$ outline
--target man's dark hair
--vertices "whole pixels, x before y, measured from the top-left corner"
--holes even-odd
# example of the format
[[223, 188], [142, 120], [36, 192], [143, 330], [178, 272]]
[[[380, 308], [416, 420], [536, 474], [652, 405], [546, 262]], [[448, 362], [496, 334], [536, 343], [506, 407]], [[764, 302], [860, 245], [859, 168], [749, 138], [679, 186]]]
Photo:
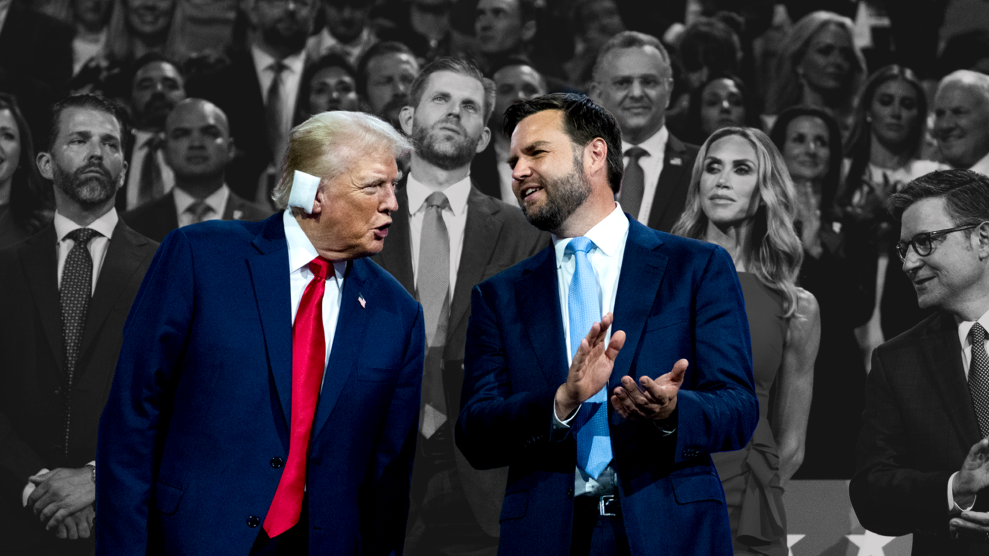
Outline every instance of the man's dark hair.
[[957, 226], [979, 223], [983, 221], [989, 221], [989, 177], [975, 171], [956, 169], [932, 172], [911, 181], [900, 191], [891, 196], [887, 202], [887, 206], [890, 212], [897, 220], [901, 220], [905, 210], [918, 201], [929, 198], [944, 198], [947, 213]]
[[176, 71], [184, 83], [185, 79], [182, 65], [176, 61], [158, 52], [149, 52], [137, 59], [132, 66], [132, 72], [130, 75], [129, 85], [133, 86], [133, 82], [139, 71], [146, 66], [157, 62], [171, 65]]
[[377, 43], [367, 50], [358, 62], [357, 71], [357, 86], [358, 94], [363, 98], [367, 98], [367, 71], [369, 63], [376, 58], [390, 54], [406, 54], [416, 60], [416, 57], [412, 50], [403, 43], [395, 41], [386, 41]]
[[597, 137], [603, 138], [607, 146], [607, 172], [609, 185], [616, 194], [620, 189], [624, 170], [621, 131], [613, 115], [583, 95], [570, 93], [554, 93], [527, 100], [516, 101], [506, 110], [503, 131], [509, 138], [520, 121], [536, 113], [548, 110], [558, 110], [562, 112], [565, 132], [573, 143], [579, 147], [584, 147]]
[[482, 84], [484, 96], [482, 110], [485, 123], [489, 119], [494, 109], [496, 88], [493, 81], [485, 77], [479, 68], [473, 63], [469, 61], [451, 57], [439, 57], [422, 68], [409, 89], [409, 102], [412, 107], [417, 108], [425, 91], [430, 76], [435, 73], [445, 71], [475, 79]]
[[48, 148], [50, 152], [53, 151], [60, 132], [61, 116], [64, 111], [73, 108], [85, 109], [109, 114], [117, 120], [121, 131], [121, 150], [126, 153], [129, 146], [130, 136], [126, 113], [118, 104], [102, 96], [94, 94], [77, 94], [68, 97], [55, 103], [52, 107], [52, 116], [49, 134]]
[[668, 52], [658, 39], [650, 35], [634, 31], [623, 31], [610, 39], [604, 44], [598, 52], [596, 60], [593, 68], [593, 78], [597, 80], [603, 63], [605, 58], [611, 51], [620, 49], [653, 47], [658, 51], [665, 66], [672, 72], [671, 59]]

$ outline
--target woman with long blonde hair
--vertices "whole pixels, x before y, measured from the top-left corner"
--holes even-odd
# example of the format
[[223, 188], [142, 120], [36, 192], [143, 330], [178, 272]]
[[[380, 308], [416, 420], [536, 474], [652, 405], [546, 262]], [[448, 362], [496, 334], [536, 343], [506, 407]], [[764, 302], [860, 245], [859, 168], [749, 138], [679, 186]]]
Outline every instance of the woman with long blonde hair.
[[[696, 158], [684, 212], [672, 233], [718, 244], [732, 256], [743, 291], [751, 336], [755, 387], [760, 406], [760, 420], [750, 442], [742, 450], [712, 454], [724, 489], [729, 513], [735, 554], [787, 555], [785, 511], [782, 500], [783, 486], [800, 465], [812, 391], [814, 363], [820, 337], [819, 309], [814, 296], [795, 285], [803, 254], [801, 243], [793, 227], [795, 212], [795, 190], [780, 153], [765, 134], [753, 128], [728, 127], [715, 131], [702, 146]], [[774, 406], [769, 407], [769, 391], [775, 386]]]

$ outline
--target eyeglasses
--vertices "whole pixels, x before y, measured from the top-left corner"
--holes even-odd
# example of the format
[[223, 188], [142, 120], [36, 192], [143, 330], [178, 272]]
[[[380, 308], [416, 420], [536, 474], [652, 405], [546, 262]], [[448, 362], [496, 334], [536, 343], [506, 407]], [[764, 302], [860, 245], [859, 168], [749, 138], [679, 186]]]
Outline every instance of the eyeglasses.
[[898, 242], [896, 245], [896, 250], [902, 262], [904, 261], [907, 255], [909, 247], [912, 245], [916, 253], [922, 257], [930, 255], [935, 250], [935, 244], [932, 242], [937, 238], [953, 232], [971, 229], [980, 226], [983, 222], [973, 224], [947, 229], [940, 230], [918, 234], [908, 241], [904, 242]]

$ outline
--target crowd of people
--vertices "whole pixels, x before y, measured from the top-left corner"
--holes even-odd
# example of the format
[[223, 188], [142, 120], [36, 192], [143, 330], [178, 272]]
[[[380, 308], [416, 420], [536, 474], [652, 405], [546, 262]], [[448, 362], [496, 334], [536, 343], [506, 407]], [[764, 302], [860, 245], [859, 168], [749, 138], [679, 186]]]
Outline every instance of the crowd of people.
[[[158, 246], [175, 229], [214, 220], [261, 221], [286, 208], [299, 126], [328, 111], [364, 112], [388, 123], [415, 147], [398, 157], [398, 185], [389, 235], [375, 261], [423, 305], [426, 351], [406, 530], [401, 532], [406, 554], [495, 554], [508, 520], [525, 516], [525, 497], [505, 458], [460, 437], [473, 421], [471, 353], [473, 286], [556, 244], [559, 223], [533, 227], [526, 209], [523, 167], [512, 134], [520, 124], [519, 103], [557, 93], [582, 95], [608, 112], [620, 131], [620, 147], [605, 160], [614, 200], [636, 221], [658, 231], [720, 245], [731, 257], [745, 303], [759, 416], [749, 443], [712, 456], [724, 491], [735, 553], [787, 554], [784, 489], [789, 480], [853, 479], [874, 350], [932, 315], [907, 274], [899, 219], [887, 210], [888, 201], [919, 177], [947, 169], [989, 173], [989, 46], [966, 35], [945, 47], [945, 56], [964, 49], [966, 62], [936, 63], [936, 2], [912, 11], [897, 2], [642, 2], [626, 0], [257, 0], [215, 3], [213, 17], [229, 23], [214, 45], [191, 52], [185, 36], [196, 3], [179, 0], [52, 0], [36, 3], [0, 0], [0, 260], [1, 308], [11, 311], [0, 337], [0, 362], [8, 385], [0, 396], [0, 528], [23, 553], [86, 553], [93, 523], [97, 428], [122, 344], [121, 329]], [[613, 492], [618, 471], [610, 464], [594, 476], [577, 467], [577, 496]], [[67, 272], [78, 261], [93, 278], [81, 312], [69, 294]], [[882, 8], [886, 24], [863, 43], [860, 29]], [[162, 513], [174, 512], [182, 494], [167, 491], [155, 502]], [[554, 413], [552, 436], [570, 425]], [[99, 186], [83, 187], [87, 173], [99, 175]], [[565, 331], [573, 359], [580, 340]], [[269, 460], [275, 470], [285, 465], [285, 455]], [[535, 111], [572, 109], [568, 103]]]

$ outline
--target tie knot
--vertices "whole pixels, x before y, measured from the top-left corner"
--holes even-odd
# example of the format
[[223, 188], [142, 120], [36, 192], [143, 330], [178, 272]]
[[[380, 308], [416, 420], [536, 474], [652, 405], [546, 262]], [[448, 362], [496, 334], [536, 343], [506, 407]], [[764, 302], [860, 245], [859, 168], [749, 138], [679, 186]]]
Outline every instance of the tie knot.
[[592, 240], [586, 237], [582, 236], [573, 238], [567, 246], [565, 251], [572, 254], [579, 252], [587, 253], [590, 250], [595, 246]]
[[163, 145], [164, 141], [162, 136], [157, 133], [153, 133], [142, 145], [147, 149], [152, 151], [156, 151], [160, 149]]
[[314, 274], [317, 279], [325, 280], [328, 275], [330, 267], [332, 263], [328, 260], [318, 256], [309, 263], [309, 270]]
[[280, 60], [276, 60], [271, 63], [268, 67], [277, 78], [280, 74], [288, 67]]
[[79, 228], [67, 234], [67, 238], [72, 240], [76, 245], [80, 245], [84, 247], [88, 244], [91, 239], [101, 234], [95, 230], [88, 228]]
[[641, 157], [649, 155], [647, 151], [640, 147], [636, 146], [630, 148], [625, 151], [624, 155], [629, 157], [631, 162], [637, 162]]
[[986, 331], [980, 323], [976, 322], [971, 329], [970, 333], [971, 341], [973, 345], [977, 343], [985, 342], [986, 336]]
[[449, 209], [450, 205], [448, 198], [443, 192], [434, 192], [427, 197], [425, 201], [427, 208], [437, 207], [442, 210]]
[[207, 215], [213, 211], [212, 207], [202, 200], [197, 200], [188, 206], [184, 211], [192, 215], [196, 222], [202, 222]]

